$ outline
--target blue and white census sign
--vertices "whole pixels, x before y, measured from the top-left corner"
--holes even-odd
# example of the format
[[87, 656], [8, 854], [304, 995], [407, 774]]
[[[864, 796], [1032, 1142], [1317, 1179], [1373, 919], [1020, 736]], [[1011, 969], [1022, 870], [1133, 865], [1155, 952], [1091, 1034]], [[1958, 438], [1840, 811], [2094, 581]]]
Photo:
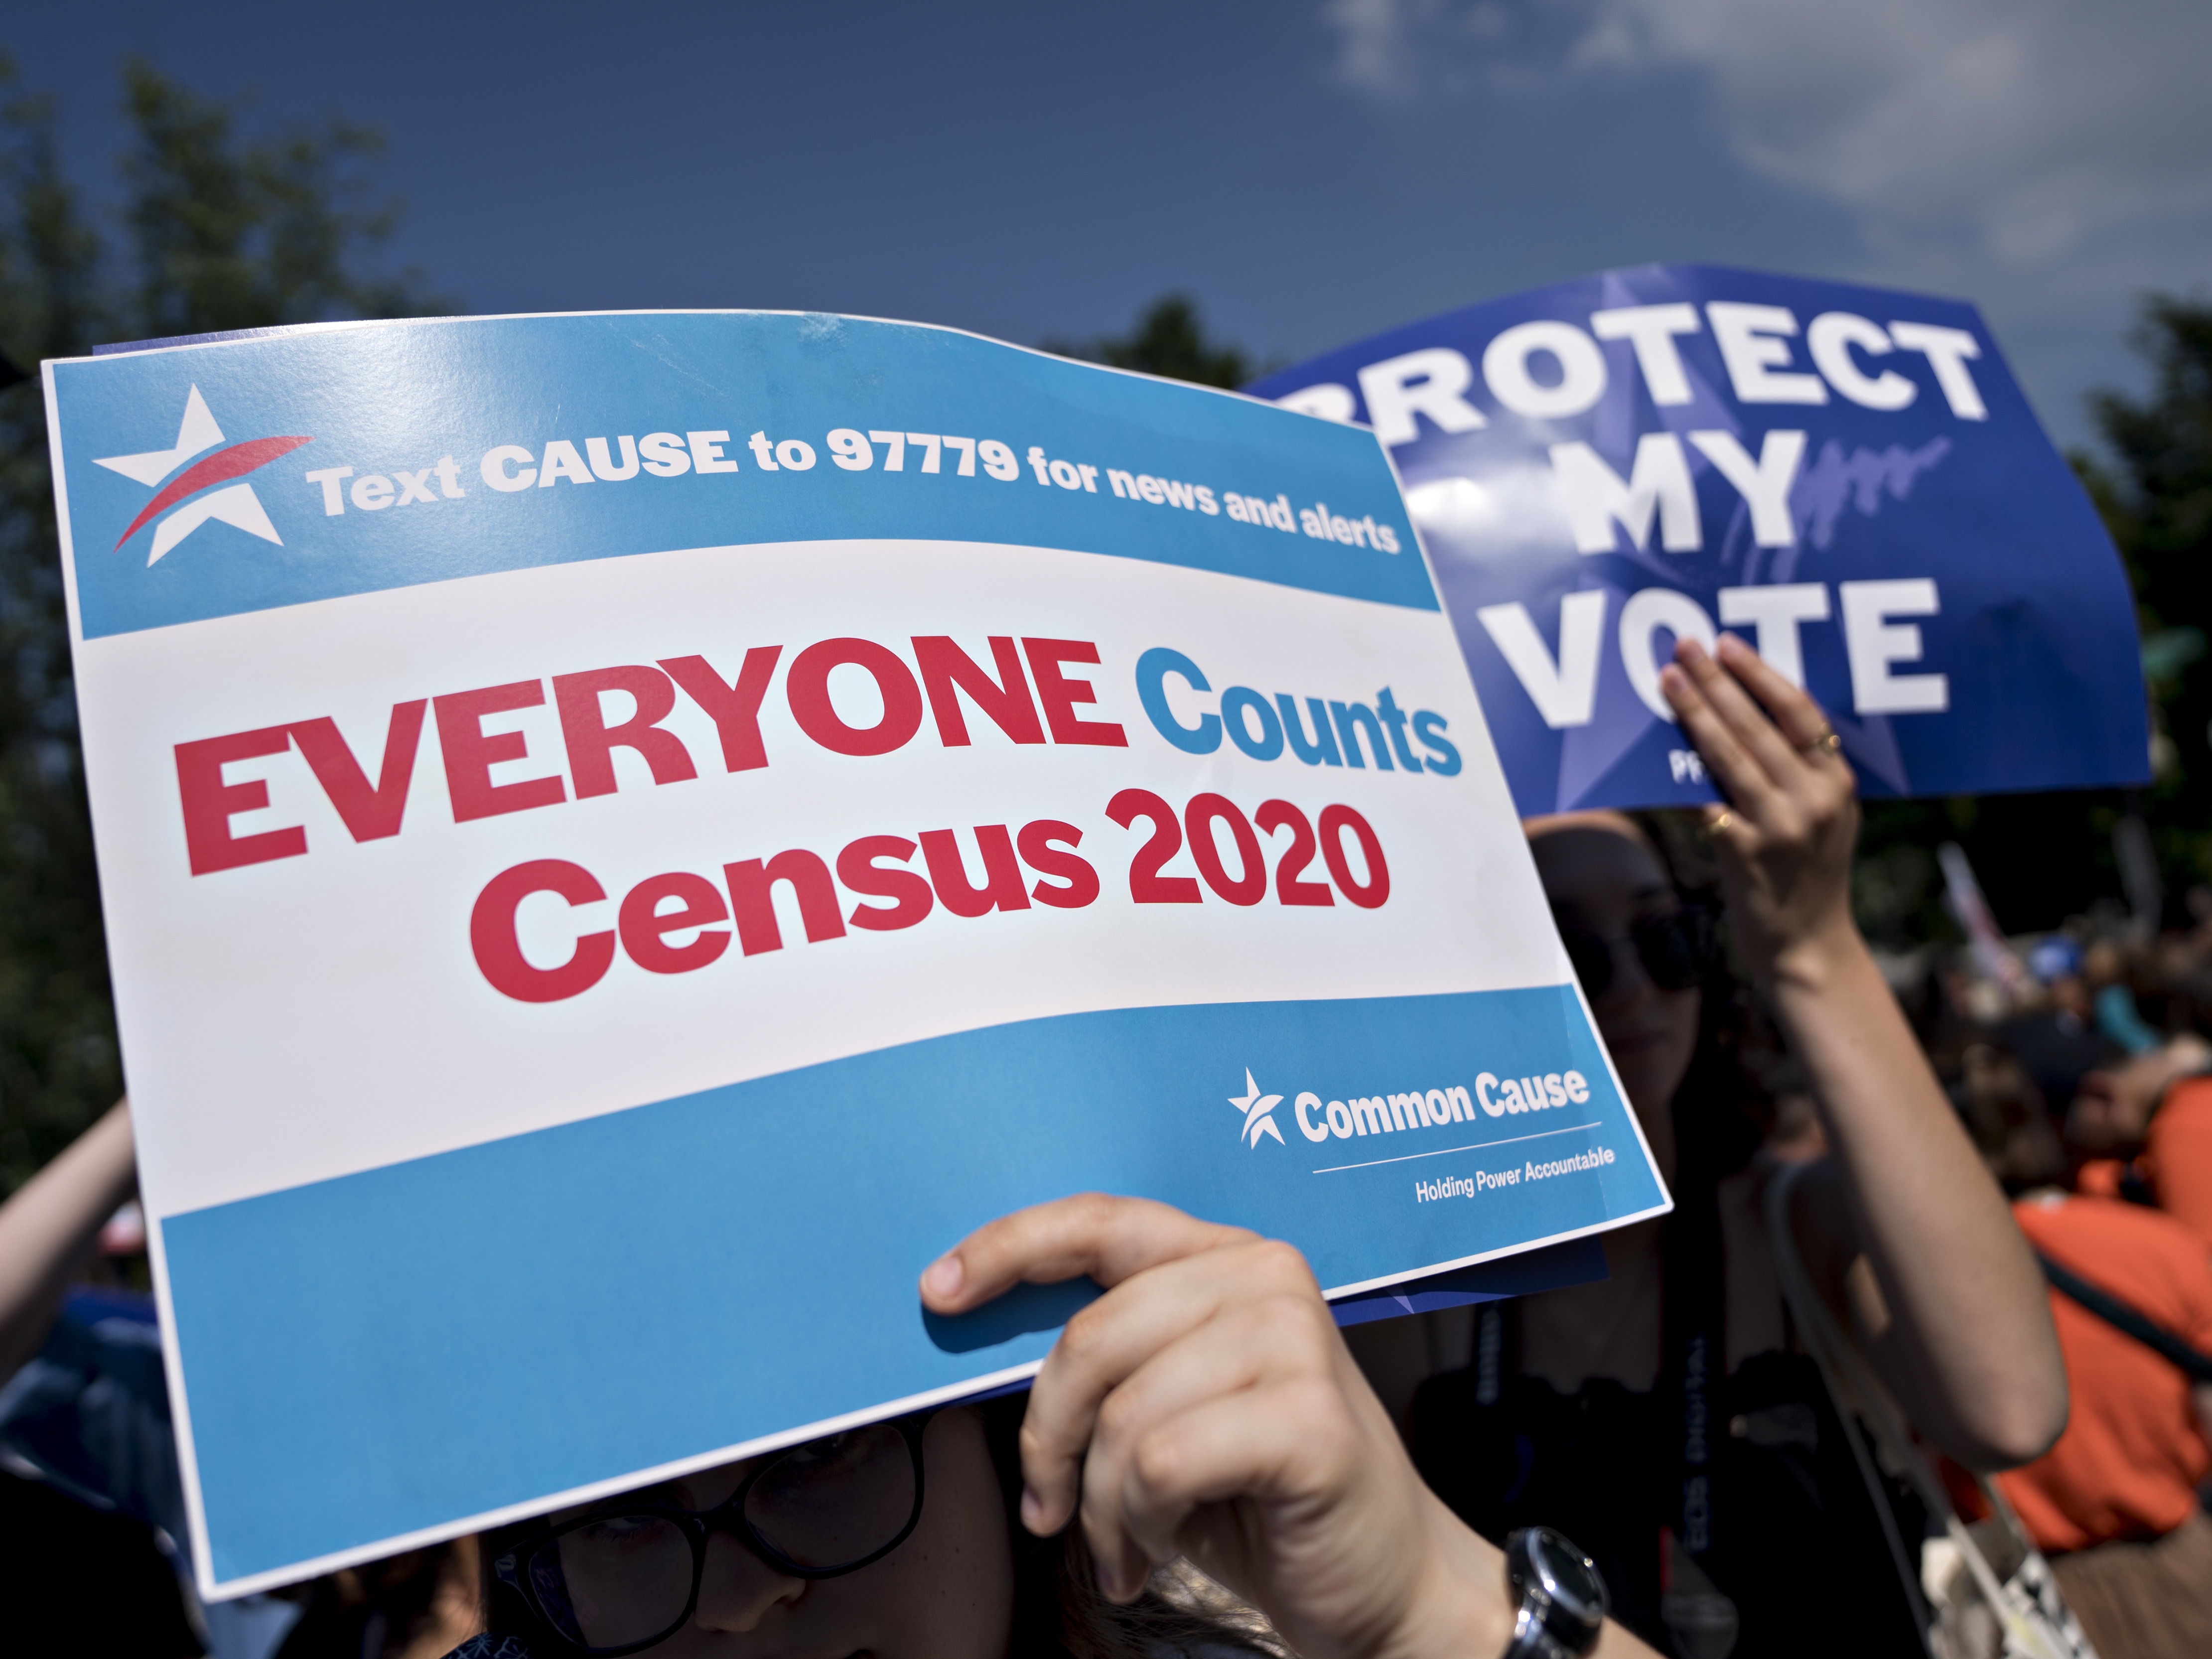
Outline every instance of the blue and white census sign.
[[1738, 632], [1826, 709], [1869, 797], [2140, 783], [2148, 776], [2148, 735], [2132, 600], [2116, 554], [2084, 491], [2048, 441], [1973, 307], [1918, 295], [1705, 266], [1649, 266], [1604, 273], [1413, 323], [1266, 379], [1251, 390], [1313, 415], [1369, 423], [1393, 453], [1519, 809], [1529, 815], [1584, 807], [1683, 805], [1716, 797], [1656, 684], [1676, 638]]
[[[1667, 1200], [1570, 976], [1466, 672], [1376, 438], [1252, 400], [1073, 362], [945, 330], [817, 315], [657, 313], [351, 325], [137, 349], [46, 366], [80, 702], [111, 946], [201, 1579], [228, 1595], [1027, 1376], [1081, 1293], [1038, 1292], [949, 1323], [923, 1317], [916, 1275], [966, 1231], [1013, 1207], [1091, 1188], [1143, 1194], [1295, 1240], [1332, 1292], [1368, 1291], [1655, 1213]], [[1322, 501], [1357, 542], [1300, 528]]]

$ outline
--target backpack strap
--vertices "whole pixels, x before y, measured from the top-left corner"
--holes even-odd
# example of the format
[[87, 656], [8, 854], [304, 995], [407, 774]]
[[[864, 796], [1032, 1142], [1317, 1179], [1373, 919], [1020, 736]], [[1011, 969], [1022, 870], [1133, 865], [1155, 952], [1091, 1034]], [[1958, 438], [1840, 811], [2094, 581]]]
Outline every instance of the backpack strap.
[[2058, 1291], [2081, 1306], [2173, 1364], [2197, 1382], [2212, 1384], [2212, 1358], [2116, 1295], [2086, 1280], [2039, 1250], [2035, 1253], [2046, 1279]]

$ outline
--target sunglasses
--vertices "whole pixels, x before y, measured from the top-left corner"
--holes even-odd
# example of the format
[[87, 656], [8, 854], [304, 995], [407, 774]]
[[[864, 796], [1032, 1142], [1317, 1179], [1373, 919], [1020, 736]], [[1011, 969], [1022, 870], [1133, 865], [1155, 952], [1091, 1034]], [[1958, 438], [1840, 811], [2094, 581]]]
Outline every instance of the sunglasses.
[[634, 1653], [667, 1639], [691, 1620], [696, 1608], [709, 1540], [726, 1532], [777, 1572], [809, 1581], [840, 1577], [873, 1564], [905, 1540], [919, 1521], [923, 1500], [923, 1433], [930, 1412], [811, 1441], [769, 1458], [749, 1473], [729, 1498], [703, 1512], [631, 1498], [618, 1498], [526, 1538], [493, 1563], [495, 1576], [523, 1595], [563, 1640], [601, 1659]]
[[1594, 1000], [1603, 995], [1613, 981], [1619, 945], [1631, 945], [1647, 977], [1661, 990], [1673, 992], [1691, 988], [1715, 973], [1723, 959], [1715, 914], [1710, 908], [1692, 906], [1663, 915], [1643, 917], [1632, 923], [1626, 936], [1609, 938], [1573, 923], [1559, 922], [1559, 932], [1585, 995]]

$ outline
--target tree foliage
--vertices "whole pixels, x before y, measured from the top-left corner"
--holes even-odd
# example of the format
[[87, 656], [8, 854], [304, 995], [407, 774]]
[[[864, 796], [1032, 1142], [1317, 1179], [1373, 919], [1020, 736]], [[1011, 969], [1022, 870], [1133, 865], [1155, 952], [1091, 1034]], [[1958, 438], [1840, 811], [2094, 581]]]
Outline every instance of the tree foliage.
[[[99, 342], [193, 334], [346, 317], [415, 314], [434, 307], [416, 276], [373, 276], [366, 267], [398, 220], [398, 203], [378, 193], [371, 169], [380, 142], [373, 131], [339, 120], [247, 132], [241, 104], [203, 97], [139, 59], [124, 65], [121, 94], [130, 135], [113, 215], [95, 212], [61, 162], [53, 100], [22, 92], [12, 64], [0, 56], [0, 358], [27, 377], [42, 359], [84, 356]], [[11, 1189], [81, 1131], [122, 1087], [75, 711], [42, 393], [36, 378], [0, 377], [0, 1191]]]
[[2151, 390], [2140, 399], [2106, 391], [2091, 398], [2094, 419], [2117, 465], [2112, 470], [2078, 462], [2125, 563], [2137, 598], [2144, 644], [2144, 667], [2152, 696], [2157, 775], [2145, 803], [2171, 885], [2212, 881], [2212, 664], [2205, 635], [2212, 627], [2212, 304], [2154, 295], [2145, 301], [2136, 343], [2154, 369]]
[[2201, 624], [2212, 617], [2212, 305], [2155, 295], [2147, 301], [2136, 340], [2154, 369], [2154, 390], [2141, 400], [2109, 392], [2094, 395], [2091, 404], [2100, 432], [2119, 463], [2118, 478], [2094, 473], [2106, 516], [2135, 579], [2148, 629]]
[[1126, 336], [1102, 337], [1085, 345], [1048, 340], [1044, 349], [1062, 355], [1205, 386], [1236, 390], [1264, 371], [1238, 346], [1207, 341], [1196, 303], [1186, 295], [1170, 293], [1157, 300], [1141, 313], [1133, 331]]

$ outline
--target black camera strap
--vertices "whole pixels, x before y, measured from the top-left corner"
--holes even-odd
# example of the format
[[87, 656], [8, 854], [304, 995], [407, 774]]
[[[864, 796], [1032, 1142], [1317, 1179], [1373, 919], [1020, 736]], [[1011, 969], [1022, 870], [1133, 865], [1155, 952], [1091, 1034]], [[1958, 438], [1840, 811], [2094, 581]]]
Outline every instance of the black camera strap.
[[1680, 1542], [1693, 1555], [1703, 1555], [1712, 1547], [1721, 1519], [1714, 1478], [1713, 1435], [1725, 1431], [1724, 1421], [1716, 1423], [1714, 1404], [1724, 1372], [1725, 1270], [1717, 1184], [1699, 1169], [1685, 1172], [1675, 1190], [1676, 1210], [1665, 1224], [1662, 1313], [1665, 1394], [1680, 1440], [1680, 1504], [1674, 1530]]
[[2094, 1285], [2038, 1251], [2036, 1255], [2048, 1282], [2069, 1298], [2176, 1365], [2197, 1382], [2212, 1384], [2212, 1356], [2209, 1356], [2122, 1298]]

